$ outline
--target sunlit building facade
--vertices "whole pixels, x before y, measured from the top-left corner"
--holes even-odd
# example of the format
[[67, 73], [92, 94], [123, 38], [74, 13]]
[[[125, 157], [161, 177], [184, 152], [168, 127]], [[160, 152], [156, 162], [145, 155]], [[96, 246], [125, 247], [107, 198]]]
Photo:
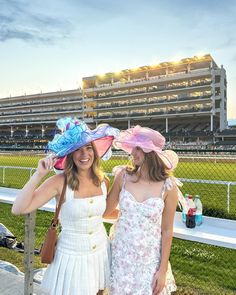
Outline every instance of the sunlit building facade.
[[173, 139], [190, 140], [209, 138], [215, 133], [227, 128], [227, 87], [226, 72], [223, 66], [219, 67], [210, 55], [199, 57], [186, 58], [176, 62], [165, 62], [155, 65], [123, 70], [118, 73], [109, 73], [83, 78], [83, 89], [78, 89], [5, 98], [0, 100], [0, 119], [1, 141], [18, 139], [17, 143], [29, 139], [47, 139], [52, 138], [56, 120], [64, 116], [75, 116], [83, 119], [88, 123], [94, 126], [101, 123], [108, 123], [116, 127], [123, 129], [139, 124], [153, 128], [162, 132], [169, 140]]
[[166, 62], [153, 66], [145, 66], [135, 69], [124, 70], [118, 73], [110, 73], [100, 76], [87, 77], [83, 79], [83, 85], [84, 101], [89, 103], [93, 108], [91, 115], [96, 123], [107, 122], [122, 128], [126, 128], [133, 125], [138, 124], [151, 127], [160, 130], [166, 134], [175, 132], [194, 131], [207, 131], [212, 132], [218, 130], [224, 130], [227, 126], [227, 88], [226, 73], [224, 68], [218, 66], [210, 55], [206, 55], [202, 57], [185, 58], [178, 62]]
[[47, 139], [53, 137], [55, 126], [55, 122], [60, 118], [67, 115], [70, 116], [78, 116], [83, 117], [83, 102], [81, 89], [76, 90], [62, 91], [46, 93], [42, 93], [31, 95], [27, 95], [14, 97], [4, 98], [0, 100], [0, 142], [4, 144], [4, 143], [20, 145], [25, 143], [34, 141], [37, 146], [41, 139], [43, 143]]

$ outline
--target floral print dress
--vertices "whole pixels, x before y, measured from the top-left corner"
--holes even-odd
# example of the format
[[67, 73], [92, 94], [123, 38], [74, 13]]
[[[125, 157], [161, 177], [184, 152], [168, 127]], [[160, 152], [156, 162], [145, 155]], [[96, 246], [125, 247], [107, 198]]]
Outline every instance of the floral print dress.
[[[125, 189], [125, 180], [127, 176], [125, 173], [119, 202], [120, 210], [120, 215], [118, 220], [114, 227], [114, 231], [111, 238], [112, 254], [111, 281], [110, 295], [152, 295], [152, 283], [154, 275], [160, 266], [161, 252], [161, 226], [162, 214], [164, 207], [164, 202], [163, 197], [165, 190], [171, 189], [174, 181], [170, 178], [166, 179], [160, 197], [150, 198], [142, 202], [138, 202], [130, 192]], [[167, 295], [176, 290], [175, 282], [171, 270], [169, 263], [165, 286], [160, 295]]]

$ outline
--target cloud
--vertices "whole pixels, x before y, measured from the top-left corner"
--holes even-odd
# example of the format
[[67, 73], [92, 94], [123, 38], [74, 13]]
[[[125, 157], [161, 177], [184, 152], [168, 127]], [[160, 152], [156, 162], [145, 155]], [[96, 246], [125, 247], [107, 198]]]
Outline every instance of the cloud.
[[0, 0], [1, 13], [0, 14], [0, 42], [5, 42], [12, 39], [16, 39], [28, 42], [53, 43], [58, 40], [66, 38], [70, 33], [73, 29], [71, 22], [64, 18], [51, 15], [47, 15], [47, 12], [43, 11], [46, 7], [36, 7], [36, 10], [31, 8], [28, 1], [22, 0], [17, 1], [11, 0], [6, 1]]
[[4, 28], [6, 29], [1, 30], [0, 38], [0, 42], [2, 42], [6, 41], [10, 39], [20, 39], [26, 41], [30, 40], [34, 40], [35, 38], [33, 33], [17, 30], [11, 29]]

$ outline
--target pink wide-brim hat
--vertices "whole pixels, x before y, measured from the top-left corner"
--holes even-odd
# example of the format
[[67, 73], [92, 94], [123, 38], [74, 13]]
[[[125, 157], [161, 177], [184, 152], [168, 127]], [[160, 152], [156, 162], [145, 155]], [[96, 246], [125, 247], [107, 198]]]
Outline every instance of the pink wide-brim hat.
[[165, 143], [165, 137], [157, 131], [147, 127], [142, 127], [138, 125], [134, 127], [120, 132], [119, 136], [113, 141], [113, 146], [118, 149], [121, 149], [130, 154], [131, 154], [133, 148], [140, 147], [146, 154], [152, 151], [156, 152], [168, 169], [173, 169], [177, 167], [178, 161], [178, 155], [174, 151], [170, 150], [163, 150]]

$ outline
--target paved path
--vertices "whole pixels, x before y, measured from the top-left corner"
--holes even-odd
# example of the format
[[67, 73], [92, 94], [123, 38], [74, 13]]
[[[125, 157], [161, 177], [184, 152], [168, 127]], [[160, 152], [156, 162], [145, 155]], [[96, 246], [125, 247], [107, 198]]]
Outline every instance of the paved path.
[[[7, 271], [0, 269], [0, 294], [3, 295], [24, 295], [24, 277], [20, 275], [17, 275]], [[42, 290], [39, 285], [34, 283], [34, 293], [32, 294], [39, 295], [50, 295]]]

